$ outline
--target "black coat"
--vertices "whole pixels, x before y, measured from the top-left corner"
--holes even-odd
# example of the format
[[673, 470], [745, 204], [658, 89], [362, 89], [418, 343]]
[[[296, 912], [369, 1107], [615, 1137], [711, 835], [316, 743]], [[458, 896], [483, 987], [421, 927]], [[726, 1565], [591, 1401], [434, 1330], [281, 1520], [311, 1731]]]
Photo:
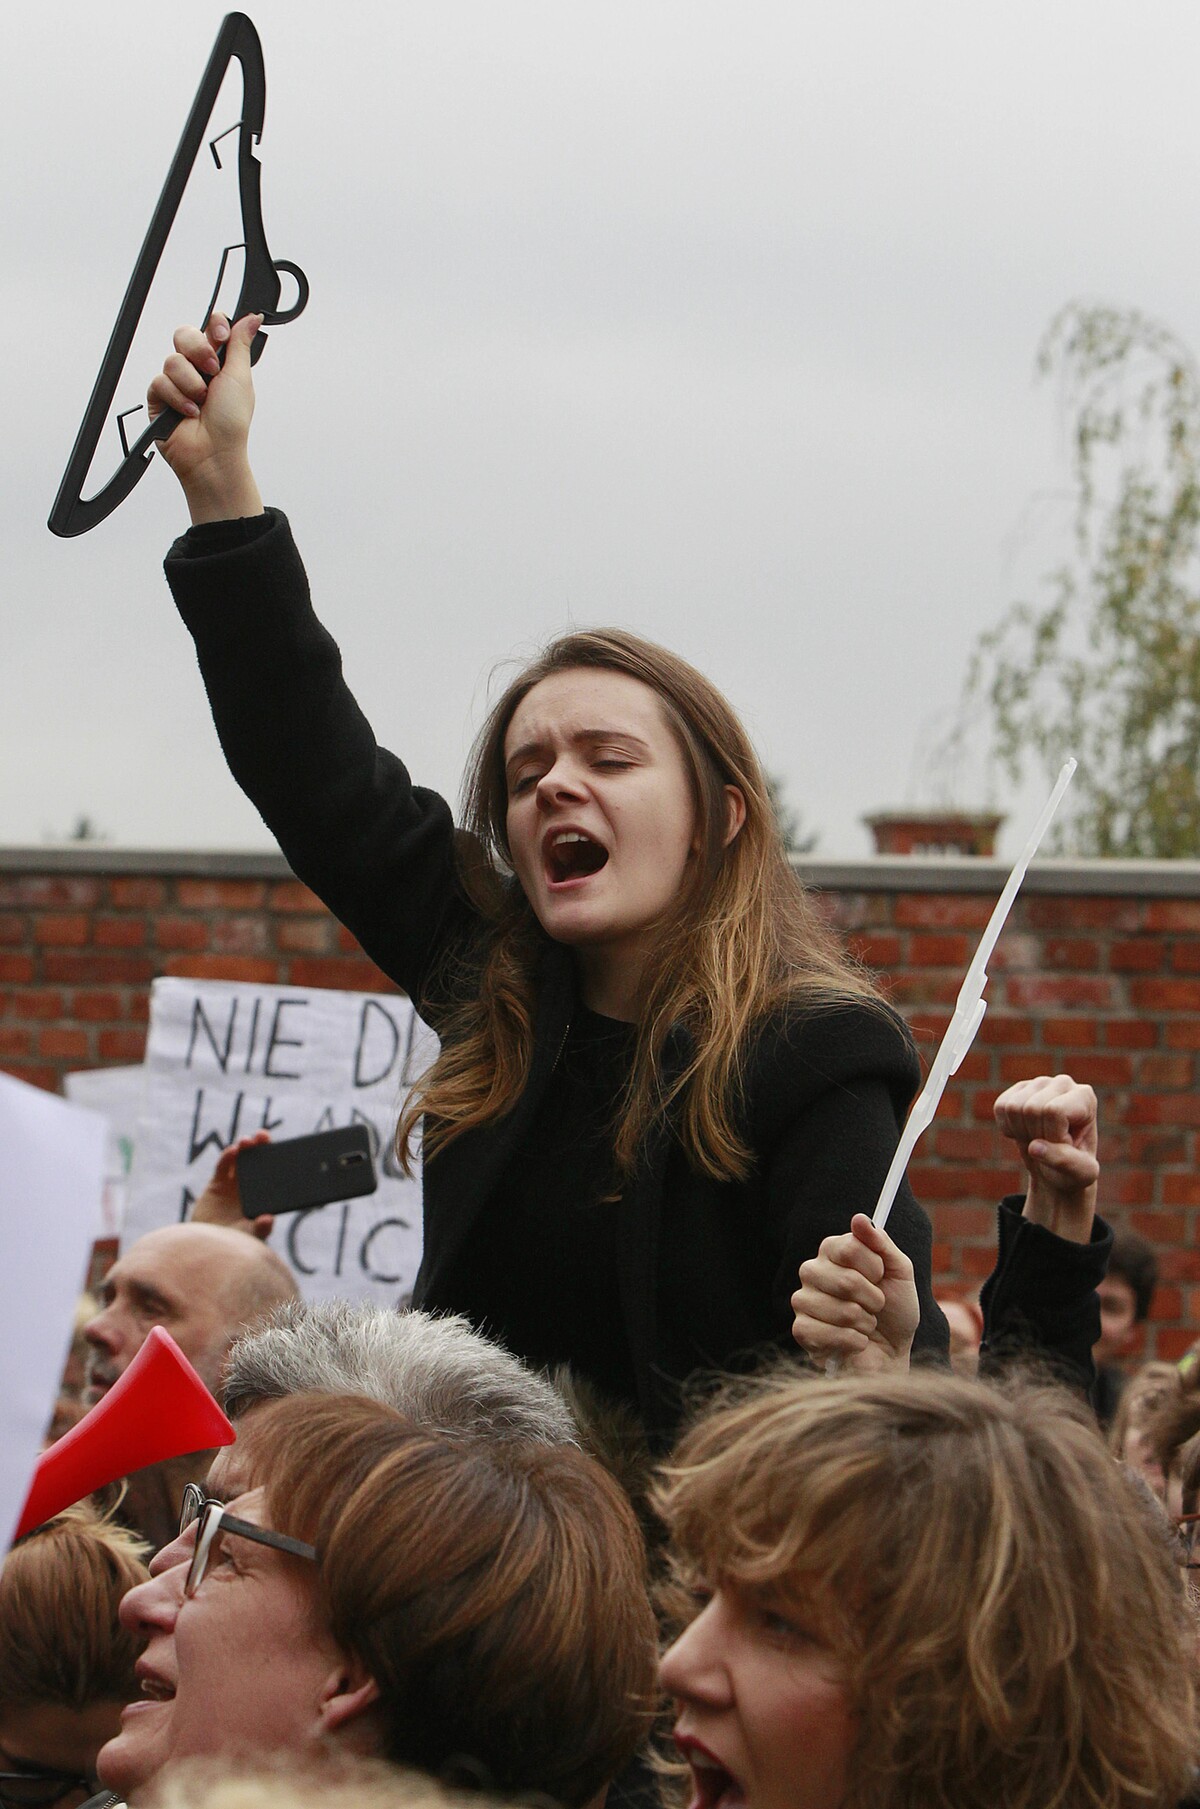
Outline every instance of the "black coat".
[[[915, 1055], [890, 1015], [856, 1004], [820, 1014], [795, 1012], [762, 1026], [747, 1063], [745, 1130], [756, 1161], [748, 1181], [718, 1183], [695, 1172], [669, 1127], [658, 1133], [616, 1206], [619, 1306], [636, 1378], [640, 1416], [653, 1437], [670, 1438], [680, 1413], [679, 1385], [695, 1373], [733, 1369], [771, 1347], [795, 1356], [790, 1301], [802, 1260], [816, 1253], [823, 1237], [846, 1229], [853, 1211], [873, 1209], [918, 1077]], [[567, 950], [551, 946], [541, 972], [532, 1073], [526, 1090], [507, 1120], [460, 1135], [425, 1167], [425, 1251], [414, 1301], [425, 1308], [456, 1310], [456, 1259], [488, 1203], [489, 1190], [531, 1123], [563, 1042], [575, 997], [573, 964]], [[913, 1261], [923, 1311], [916, 1347], [940, 1353], [949, 1343], [945, 1321], [932, 1296], [930, 1223], [904, 1184], [888, 1228]], [[684, 1051], [667, 1047], [666, 1063]]]
[[[668, 1439], [679, 1418], [679, 1385], [696, 1371], [731, 1367], [766, 1346], [792, 1352], [790, 1298], [801, 1262], [875, 1200], [920, 1076], [914, 1048], [901, 1021], [883, 1008], [857, 1003], [821, 1011], [790, 1010], [761, 1027], [749, 1055], [744, 1123], [756, 1164], [748, 1182], [717, 1184], [695, 1173], [668, 1127], [657, 1137], [618, 1206], [618, 1312], [632, 1357], [641, 1417], [656, 1442]], [[413, 785], [401, 761], [380, 747], [342, 678], [339, 650], [311, 611], [306, 577], [284, 516], [272, 511], [265, 518], [194, 529], [172, 547], [165, 566], [178, 606], [195, 640], [222, 746], [234, 775], [262, 813], [294, 870], [356, 936], [370, 957], [406, 990], [436, 1030], [440, 1013], [434, 981], [447, 950], [477, 951], [483, 931], [457, 879], [452, 813], [439, 795]], [[529, 1124], [556, 1061], [574, 1004], [574, 964], [567, 950], [547, 941], [537, 992], [532, 1073], [524, 1095], [506, 1119], [455, 1138], [424, 1168], [425, 1248], [415, 1299], [423, 1307], [456, 1311], [456, 1259], [487, 1206], [492, 1187]], [[930, 1222], [904, 1183], [888, 1228], [914, 1261], [921, 1304], [917, 1349], [945, 1352], [949, 1334], [930, 1287]]]

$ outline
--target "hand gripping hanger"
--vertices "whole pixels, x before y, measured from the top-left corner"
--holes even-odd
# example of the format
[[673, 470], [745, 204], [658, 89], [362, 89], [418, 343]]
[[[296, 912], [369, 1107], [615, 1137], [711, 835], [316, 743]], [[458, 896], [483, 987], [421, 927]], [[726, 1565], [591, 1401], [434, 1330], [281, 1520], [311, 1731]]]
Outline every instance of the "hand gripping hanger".
[[[105, 485], [88, 499], [81, 495], [148, 294], [229, 65], [236, 57], [243, 74], [242, 119], [229, 130], [238, 132], [238, 180], [244, 245], [225, 248], [204, 324], [215, 306], [230, 251], [245, 248], [243, 280], [232, 317], [261, 312], [267, 325], [287, 324], [303, 311], [309, 294], [306, 276], [293, 262], [272, 259], [266, 240], [261, 209], [261, 166], [252, 151], [261, 138], [265, 108], [265, 74], [261, 44], [251, 19], [233, 11], [223, 21], [131, 278], [48, 522], [50, 530], [63, 538], [84, 534], [103, 520], [131, 493], [153, 456], [153, 444], [168, 437], [182, 417], [173, 410], [163, 410], [130, 446], [121, 415], [117, 421], [124, 457]], [[298, 296], [290, 309], [279, 310], [281, 270], [297, 282]], [[267, 341], [261, 330], [251, 344], [251, 361], [256, 362]], [[218, 169], [221, 165], [215, 138], [209, 145]]]

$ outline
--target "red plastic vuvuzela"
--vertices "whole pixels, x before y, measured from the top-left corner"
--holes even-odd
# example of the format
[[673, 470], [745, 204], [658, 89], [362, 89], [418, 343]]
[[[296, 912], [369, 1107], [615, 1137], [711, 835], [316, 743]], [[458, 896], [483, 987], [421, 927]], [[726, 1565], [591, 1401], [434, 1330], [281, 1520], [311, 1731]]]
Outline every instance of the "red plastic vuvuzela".
[[235, 1430], [170, 1334], [154, 1326], [132, 1363], [106, 1394], [79, 1423], [41, 1455], [13, 1538], [18, 1538], [95, 1490], [144, 1467], [182, 1455], [233, 1443]]

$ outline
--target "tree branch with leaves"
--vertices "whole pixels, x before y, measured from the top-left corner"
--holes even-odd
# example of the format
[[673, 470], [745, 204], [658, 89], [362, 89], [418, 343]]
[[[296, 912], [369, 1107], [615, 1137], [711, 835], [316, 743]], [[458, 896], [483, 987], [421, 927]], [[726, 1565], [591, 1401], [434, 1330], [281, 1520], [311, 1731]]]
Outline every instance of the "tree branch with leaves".
[[1200, 855], [1200, 374], [1188, 350], [1167, 328], [1136, 312], [1071, 304], [1054, 320], [1039, 351], [1039, 373], [1057, 378], [1072, 428], [1073, 548], [1065, 563], [1047, 577], [1048, 600], [1017, 603], [975, 649], [965, 690], [969, 704], [984, 701], [991, 711], [994, 751], [1012, 778], [1019, 779], [1031, 758], [1051, 776], [1072, 752], [1080, 762], [1071, 815], [1057, 834], [1058, 849], [1090, 856], [1188, 857]]

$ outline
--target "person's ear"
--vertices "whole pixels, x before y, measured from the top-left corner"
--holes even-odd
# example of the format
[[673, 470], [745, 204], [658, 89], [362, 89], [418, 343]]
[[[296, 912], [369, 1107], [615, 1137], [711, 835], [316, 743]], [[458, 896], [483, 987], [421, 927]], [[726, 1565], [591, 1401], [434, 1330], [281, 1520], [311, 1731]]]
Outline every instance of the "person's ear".
[[727, 805], [727, 824], [724, 845], [729, 846], [736, 838], [745, 823], [747, 812], [744, 794], [738, 786], [726, 785], [724, 789]]
[[368, 1713], [379, 1699], [380, 1692], [375, 1680], [357, 1660], [347, 1658], [338, 1668], [330, 1673], [322, 1690], [318, 1710], [318, 1732], [325, 1734], [339, 1733]]

